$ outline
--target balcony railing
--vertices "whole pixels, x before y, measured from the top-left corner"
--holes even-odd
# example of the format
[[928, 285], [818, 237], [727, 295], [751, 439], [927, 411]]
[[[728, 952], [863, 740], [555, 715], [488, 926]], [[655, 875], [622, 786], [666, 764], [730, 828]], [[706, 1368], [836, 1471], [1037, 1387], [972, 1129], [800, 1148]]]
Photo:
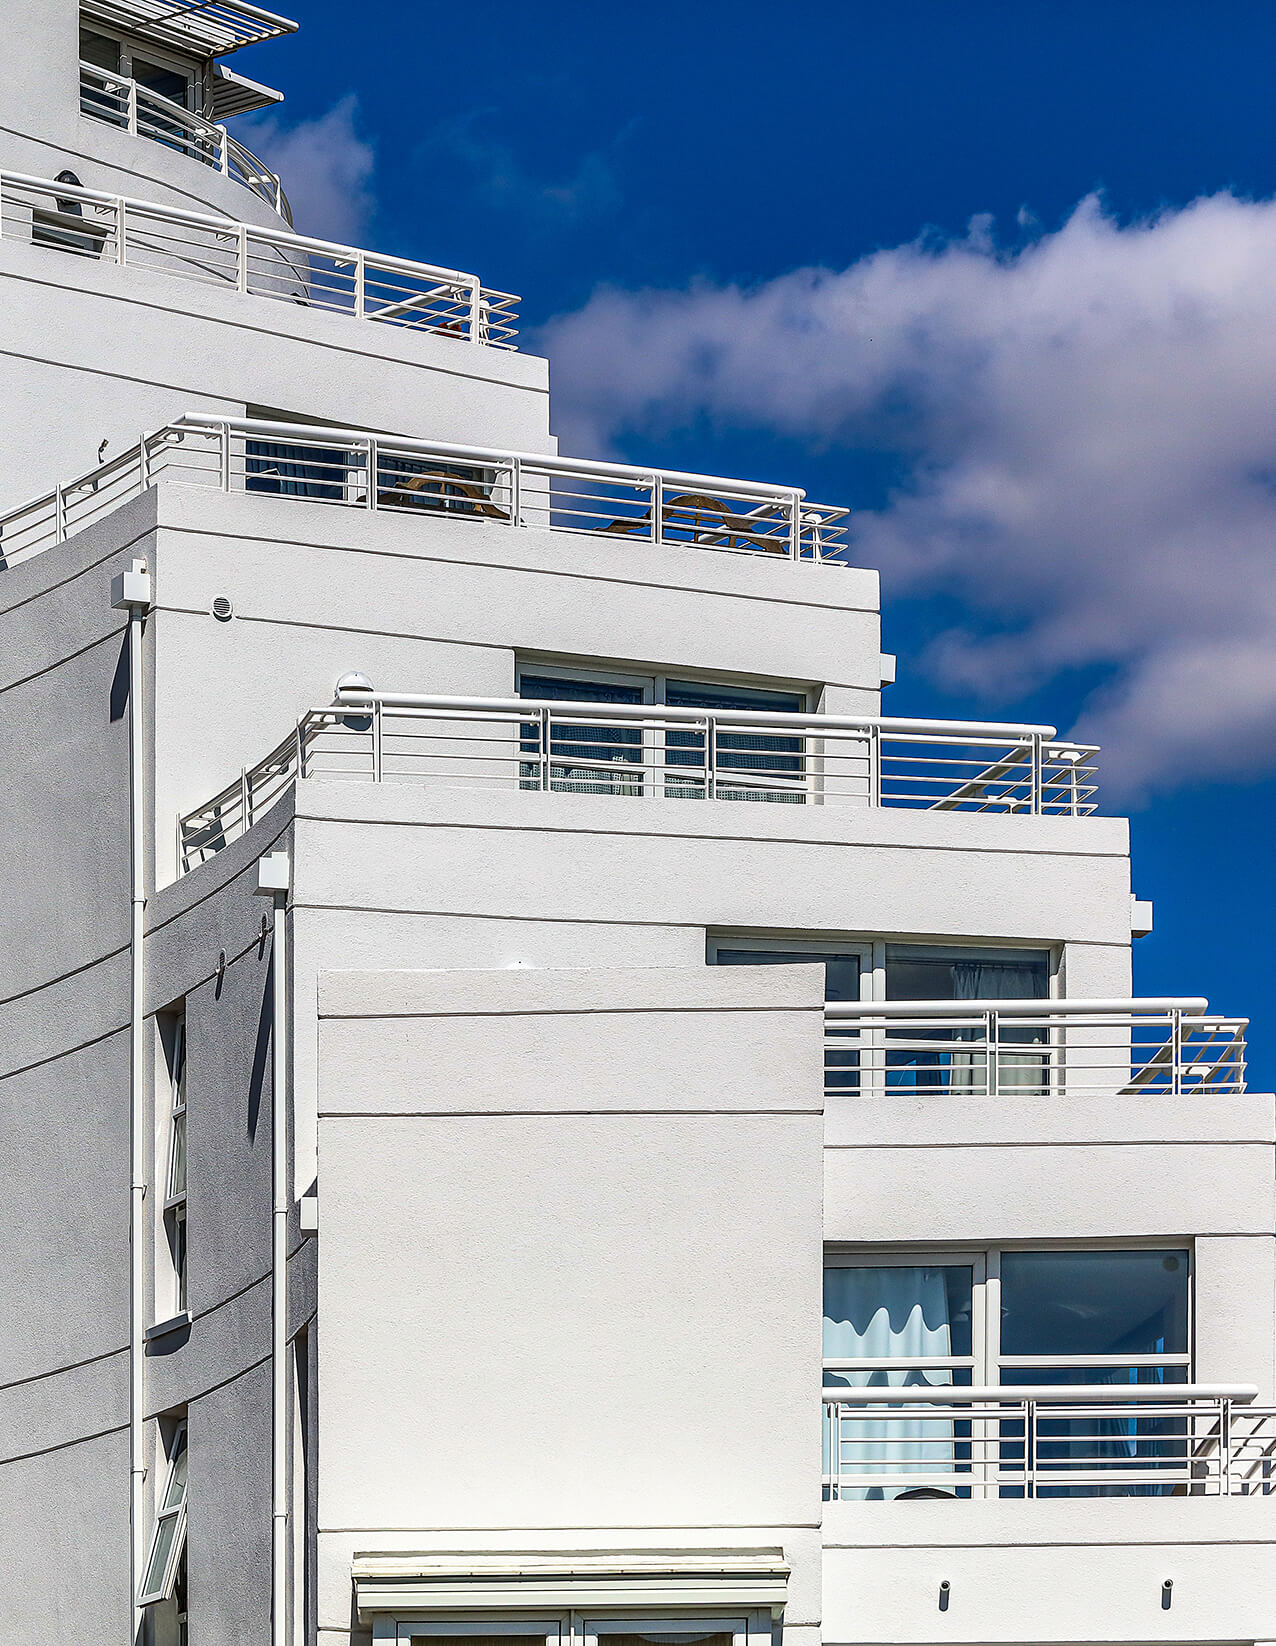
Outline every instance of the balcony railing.
[[80, 256], [370, 321], [506, 348], [514, 347], [517, 296], [484, 288], [476, 276], [314, 239], [11, 172], [0, 172], [0, 236]]
[[1210, 1014], [1206, 999], [1086, 999], [848, 1003], [829, 1003], [826, 1008], [825, 1096], [977, 1097], [1021, 1098], [1242, 1093], [1246, 1090], [1246, 1018]]
[[[843, 551], [848, 509], [809, 503], [802, 490], [674, 472], [377, 435], [360, 431], [192, 414], [143, 438], [138, 445], [0, 519], [0, 568], [65, 539], [161, 479], [365, 511], [392, 510], [399, 519], [447, 519], [499, 527], [594, 533], [600, 544], [659, 543], [741, 554], [766, 554], [798, 563], [834, 559]], [[981, 777], [995, 788], [1000, 777], [990, 770]]]
[[351, 692], [336, 706], [310, 710], [278, 748], [205, 805], [180, 820], [180, 861], [188, 869], [243, 832], [299, 777], [435, 785], [441, 788], [585, 795], [677, 802], [705, 800], [781, 805], [848, 805], [1076, 816], [1093, 810], [1092, 749], [1056, 743], [1053, 728], [685, 708]]
[[1276, 1492], [1276, 1408], [1253, 1405], [1258, 1390], [1251, 1386], [1111, 1384], [965, 1388], [936, 1386], [825, 1388], [824, 1487], [828, 1499], [1126, 1496], [1266, 1496]]
[[222, 127], [124, 76], [81, 61], [80, 68], [80, 109], [84, 115], [149, 139], [217, 171], [245, 187], [272, 207], [291, 225], [291, 209], [279, 177]]

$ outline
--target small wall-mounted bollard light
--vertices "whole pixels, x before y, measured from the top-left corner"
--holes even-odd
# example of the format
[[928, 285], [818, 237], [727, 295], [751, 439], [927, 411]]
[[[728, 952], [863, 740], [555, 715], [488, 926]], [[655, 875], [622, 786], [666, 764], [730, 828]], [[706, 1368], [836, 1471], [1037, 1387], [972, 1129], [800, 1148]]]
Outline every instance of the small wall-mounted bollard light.
[[940, 1611], [947, 1611], [949, 1607], [951, 1588], [950, 1580], [942, 1580], [939, 1586], [938, 1606]]
[[1169, 1610], [1172, 1604], [1173, 1584], [1173, 1579], [1168, 1578], [1163, 1581], [1161, 1588], [1161, 1601], [1162, 1609]]

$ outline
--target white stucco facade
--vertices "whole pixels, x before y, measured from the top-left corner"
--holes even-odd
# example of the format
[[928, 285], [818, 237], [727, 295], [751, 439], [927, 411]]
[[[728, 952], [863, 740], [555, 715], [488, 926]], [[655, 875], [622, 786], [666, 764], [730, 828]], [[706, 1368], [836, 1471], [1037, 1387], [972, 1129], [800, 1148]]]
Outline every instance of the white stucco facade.
[[[545, 362], [470, 331], [304, 301], [132, 264], [109, 232], [83, 248], [97, 190], [286, 236], [278, 210], [206, 158], [84, 110], [76, 28], [116, 30], [136, 76], [155, 44], [152, 0], [17, 5], [0, 175], [50, 180], [47, 205], [6, 215], [0, 243], [0, 748], [5, 758], [0, 1177], [0, 1640], [87, 1638], [129, 1646], [338, 1646], [473, 1639], [564, 1646], [1146, 1645], [1249, 1646], [1276, 1638], [1276, 1325], [1272, 1102], [1243, 1079], [1241, 1002], [1137, 1001], [1128, 826], [1090, 805], [1085, 752], [1044, 729], [890, 721], [877, 583], [793, 489], [595, 465], [556, 453]], [[213, 67], [192, 35], [190, 118]]]

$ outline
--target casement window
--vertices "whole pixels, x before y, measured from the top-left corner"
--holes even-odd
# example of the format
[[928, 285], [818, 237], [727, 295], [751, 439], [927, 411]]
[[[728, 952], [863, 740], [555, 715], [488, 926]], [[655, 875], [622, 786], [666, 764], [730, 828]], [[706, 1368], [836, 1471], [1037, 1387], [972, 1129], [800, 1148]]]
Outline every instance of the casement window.
[[[97, 24], [80, 29], [80, 62], [102, 71], [104, 76], [116, 76], [137, 82], [140, 88], [184, 109], [198, 112], [203, 74], [203, 64], [162, 50], [153, 45], [136, 42], [126, 36], [109, 34]], [[117, 124], [118, 96], [96, 81], [85, 81], [82, 91], [82, 112], [97, 117], [108, 118]]]
[[139, 1605], [147, 1606], [175, 1600], [184, 1601], [178, 1590], [183, 1586], [187, 1498], [187, 1424], [184, 1418], [174, 1423], [167, 1445], [163, 1482], [156, 1505], [155, 1521], [138, 1601]]
[[[967, 1252], [831, 1253], [826, 1258], [824, 1294], [824, 1383], [828, 1388], [934, 1388], [939, 1405], [945, 1388], [1076, 1384], [1080, 1390], [1102, 1391], [1133, 1385], [1175, 1385], [1191, 1380], [1191, 1253], [1180, 1246], [995, 1248]], [[825, 1435], [826, 1474], [832, 1448], [839, 1448], [839, 1469], [861, 1483], [838, 1496], [897, 1497], [908, 1491], [908, 1476], [952, 1477], [948, 1495], [971, 1495], [961, 1476], [973, 1474], [978, 1455], [971, 1422], [913, 1406], [905, 1416], [837, 1408], [836, 1431]], [[1040, 1433], [1057, 1481], [1036, 1495], [1102, 1495], [1104, 1469], [1171, 1456], [1178, 1418], [1161, 1414], [1145, 1420], [1124, 1411], [1112, 1418], [1046, 1419]], [[1012, 1475], [1023, 1454], [1022, 1427], [998, 1421], [998, 1464]], [[1074, 1460], [1092, 1476], [1082, 1488], [1068, 1483], [1068, 1464]], [[999, 1477], [1001, 1495], [1022, 1495], [1022, 1487]], [[874, 1474], [891, 1484], [872, 1485]]]
[[185, 1014], [172, 1020], [168, 1038], [169, 1107], [164, 1180], [163, 1218], [165, 1235], [172, 1268], [174, 1313], [180, 1313], [188, 1309], [187, 1184], [187, 1050]]
[[801, 803], [806, 797], [806, 739], [763, 728], [714, 727], [711, 731], [661, 720], [660, 706], [711, 711], [809, 713], [807, 693], [660, 675], [645, 675], [529, 663], [518, 670], [518, 696], [545, 702], [652, 705], [651, 721], [645, 726], [623, 716], [594, 723], [551, 718], [547, 734], [541, 722], [528, 720], [521, 730], [521, 786], [584, 794], [660, 795], [665, 798], [702, 799], [711, 793], [717, 798]]

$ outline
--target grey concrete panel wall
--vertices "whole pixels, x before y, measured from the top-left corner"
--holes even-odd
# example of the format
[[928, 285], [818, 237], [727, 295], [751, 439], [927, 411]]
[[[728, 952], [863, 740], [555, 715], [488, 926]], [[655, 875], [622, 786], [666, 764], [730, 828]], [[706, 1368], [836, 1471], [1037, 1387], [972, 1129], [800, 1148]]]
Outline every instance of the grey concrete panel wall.
[[197, 1624], [191, 1631], [192, 1640], [211, 1646], [236, 1646], [269, 1639], [271, 1604], [271, 1428], [270, 1365], [258, 1365], [189, 1404], [189, 1457], [188, 1558], [190, 1611]]
[[0, 1639], [16, 1644], [43, 1639], [74, 1639], [90, 1619], [95, 1640], [125, 1640], [130, 1623], [129, 1564], [129, 1458], [127, 1421], [107, 1434], [0, 1468], [0, 1558], [7, 1581], [0, 1587]]
[[312, 310], [302, 306], [7, 241], [0, 246], [6, 300], [0, 316], [0, 350], [7, 390], [0, 414], [0, 510], [11, 508], [92, 468], [104, 437], [111, 457], [135, 444], [140, 434], [190, 412], [241, 416], [251, 404], [339, 425], [519, 450], [553, 450], [548, 430], [547, 365], [542, 359]]

